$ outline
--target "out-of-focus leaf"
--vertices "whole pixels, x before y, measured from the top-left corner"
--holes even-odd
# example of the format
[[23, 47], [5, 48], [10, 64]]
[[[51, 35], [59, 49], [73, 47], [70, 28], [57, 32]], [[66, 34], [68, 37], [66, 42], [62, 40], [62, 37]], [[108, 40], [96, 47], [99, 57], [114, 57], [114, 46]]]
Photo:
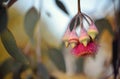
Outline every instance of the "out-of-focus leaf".
[[83, 72], [83, 68], [84, 60], [83, 58], [78, 58], [76, 62], [77, 69], [76, 69], [78, 73], [82, 73]]
[[42, 63], [38, 63], [37, 68], [37, 73], [40, 78], [41, 79], [50, 79], [50, 76], [47, 70], [43, 64]]
[[[20, 67], [16, 69], [13, 73], [13, 79], [20, 79], [24, 79], [22, 78], [21, 78], [21, 74], [27, 70], [28, 68], [29, 70], [29, 66], [25, 65], [21, 65]], [[24, 75], [27, 76], [25, 78], [25, 79], [29, 79], [30, 78], [26, 78], [28, 75]], [[27, 72], [25, 73], [27, 74]], [[32, 75], [31, 74], [31, 76], [32, 76]]]
[[0, 7], [0, 32], [1, 32], [7, 27], [8, 17], [7, 12], [5, 7], [1, 6]]
[[8, 53], [14, 58], [18, 61], [25, 64], [28, 64], [28, 60], [26, 58], [19, 49], [16, 44], [16, 42], [12, 33], [7, 29], [6, 29], [2, 32], [1, 33], [1, 40]]
[[113, 34], [113, 32], [112, 27], [108, 20], [104, 18], [100, 19], [99, 19], [95, 21], [96, 27], [98, 28], [99, 32], [99, 36], [100, 36], [102, 32], [106, 29], [111, 33], [112, 36]]
[[0, 6], [3, 2], [7, 2], [9, 0], [0, 0]]
[[1, 76], [0, 77], [1, 79], [4, 79], [2, 78], [1, 77], [3, 77], [7, 74], [11, 72], [14, 72], [15, 71], [21, 66], [20, 63], [17, 62], [11, 58], [9, 58], [5, 60], [0, 66], [0, 72]]
[[[75, 24], [75, 22], [76, 18], [73, 18], [70, 22], [70, 31], [72, 31]], [[77, 27], [80, 23], [80, 20], [81, 19], [77, 18]]]
[[32, 9], [31, 7], [27, 13], [26, 13], [24, 21], [25, 30], [28, 35], [30, 38], [33, 43], [33, 37], [34, 31], [36, 24], [38, 21], [40, 17], [39, 16], [37, 11], [33, 6]]
[[63, 3], [59, 0], [55, 0], [56, 5], [63, 11], [64, 11], [68, 16], [69, 14]]
[[52, 48], [51, 50], [50, 48], [48, 54], [50, 58], [58, 68], [59, 70], [60, 68], [60, 70], [65, 72], [66, 71], [65, 64], [65, 63], [62, 52], [59, 50], [55, 48]]

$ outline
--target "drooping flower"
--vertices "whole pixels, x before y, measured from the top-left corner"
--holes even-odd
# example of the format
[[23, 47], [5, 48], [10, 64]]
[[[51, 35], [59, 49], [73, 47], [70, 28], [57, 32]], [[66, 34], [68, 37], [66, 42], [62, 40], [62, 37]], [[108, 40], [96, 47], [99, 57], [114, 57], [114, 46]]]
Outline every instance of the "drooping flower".
[[71, 47], [74, 48], [79, 42], [78, 36], [75, 30], [74, 28], [70, 34], [69, 38], [69, 42]]
[[[75, 17], [73, 17], [71, 21], [68, 26], [68, 27], [64, 35], [63, 40], [65, 43], [66, 47], [68, 47], [70, 45], [72, 48], [72, 54], [74, 54], [76, 56], [84, 56], [93, 55], [97, 52], [98, 48], [98, 45], [95, 39], [95, 38], [98, 33], [98, 31], [93, 21], [89, 16], [84, 13], [81, 12], [80, 6], [79, 2], [80, 4], [80, 0], [78, 0], [78, 12]], [[80, 26], [81, 30], [80, 33], [80, 35], [79, 38], [76, 32], [76, 27], [79, 26]], [[86, 32], [84, 24], [86, 20], [86, 22], [89, 26], [90, 24], [90, 26]], [[72, 25], [74, 29], [71, 29], [73, 31], [70, 31], [69, 27], [70, 29]], [[74, 24], [74, 27], [73, 25], [71, 24]]]
[[97, 52], [98, 48], [98, 46], [96, 42], [94, 41], [90, 41], [87, 46], [85, 46], [81, 43], [80, 43], [75, 47], [72, 49], [72, 54], [78, 57], [80, 56], [84, 56], [93, 55]]
[[98, 33], [98, 30], [95, 25], [96, 24], [92, 23], [89, 28], [88, 31], [89, 36], [92, 38], [93, 41]]
[[81, 42], [84, 46], [88, 46], [87, 45], [90, 40], [90, 37], [89, 36], [84, 28], [82, 28], [80, 32], [80, 36], [79, 38], [80, 44]]
[[68, 40], [71, 33], [69, 28], [68, 27], [63, 37], [63, 41], [64, 41], [66, 47], [70, 46], [69, 45], [69, 41]]

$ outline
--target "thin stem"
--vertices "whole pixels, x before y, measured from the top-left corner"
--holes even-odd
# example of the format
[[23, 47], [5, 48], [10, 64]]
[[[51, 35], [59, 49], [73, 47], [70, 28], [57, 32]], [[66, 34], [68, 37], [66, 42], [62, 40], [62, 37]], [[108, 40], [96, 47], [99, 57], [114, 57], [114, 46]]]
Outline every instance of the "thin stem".
[[24, 52], [27, 56], [29, 54], [30, 48], [31, 44], [30, 46], [30, 40], [25, 47], [24, 50]]
[[83, 22], [83, 17], [81, 15], [81, 20], [82, 18], [81, 23], [81, 28], [83, 28], [84, 27]]
[[73, 29], [76, 29], [77, 24], [78, 20], [78, 15], [75, 16], [75, 21]]
[[42, 5], [42, 0], [39, 0], [39, 24], [37, 32], [37, 36], [36, 41], [37, 41], [36, 45], [36, 49], [37, 61], [38, 63], [41, 62], [41, 46], [40, 48], [41, 42], [41, 37], [40, 32], [41, 34], [40, 29], [40, 21], [41, 17]]
[[40, 29], [40, 24], [38, 27], [37, 34], [36, 43], [37, 41], [36, 46], [36, 52], [37, 58], [37, 62], [41, 62], [41, 46], [40, 48], [41, 42]]
[[89, 16], [84, 13], [83, 12], [83, 16], [85, 16], [90, 19], [91, 23], [93, 23], [93, 21]]
[[86, 17], [82, 14], [82, 15], [86, 22], [90, 25], [90, 23]]
[[80, 0], [78, 0], [78, 13], [81, 13], [81, 9]]
[[[70, 29], [70, 26], [72, 22], [76, 19], [77, 16], [78, 18], [78, 15], [75, 15], [70, 21], [70, 22], [67, 27], [67, 29]], [[74, 28], [76, 28], [74, 23], [73, 29]], [[77, 25], [77, 24], [76, 23], [76, 25]]]
[[79, 17], [80, 21], [80, 27], [83, 28], [83, 17], [81, 13]]

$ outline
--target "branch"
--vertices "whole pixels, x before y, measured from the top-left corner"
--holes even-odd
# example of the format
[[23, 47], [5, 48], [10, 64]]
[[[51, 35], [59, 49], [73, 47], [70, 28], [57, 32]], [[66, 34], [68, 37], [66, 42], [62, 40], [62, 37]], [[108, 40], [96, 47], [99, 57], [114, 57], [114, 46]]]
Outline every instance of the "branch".
[[7, 3], [7, 8], [11, 7], [17, 0], [10, 0], [8, 4]]

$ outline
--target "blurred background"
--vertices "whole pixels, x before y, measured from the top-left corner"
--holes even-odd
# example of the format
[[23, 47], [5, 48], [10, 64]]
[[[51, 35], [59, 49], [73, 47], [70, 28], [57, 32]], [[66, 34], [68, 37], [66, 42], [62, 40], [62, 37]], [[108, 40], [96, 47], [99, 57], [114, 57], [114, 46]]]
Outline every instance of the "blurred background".
[[77, 12], [77, 0], [17, 0], [12, 6], [7, 9], [8, 17], [8, 22], [7, 26], [8, 28], [12, 33], [18, 47], [23, 53], [29, 61], [30, 63], [29, 65], [25, 65], [20, 63], [16, 61], [9, 55], [1, 41], [0, 42], [0, 79], [113, 79], [114, 73], [114, 69], [112, 64], [113, 52], [113, 40], [115, 36], [114, 33], [116, 33], [117, 23], [119, 20], [115, 17], [118, 10], [119, 5], [118, 5], [120, 1], [118, 0], [81, 0], [81, 9], [83, 13], [85, 13], [91, 17], [94, 21], [99, 31], [98, 40], [99, 44], [99, 48], [97, 53], [95, 57], [76, 57], [71, 54], [71, 48], [66, 48], [63, 43], [62, 41], [62, 37], [66, 29], [68, 24], [72, 18]]

